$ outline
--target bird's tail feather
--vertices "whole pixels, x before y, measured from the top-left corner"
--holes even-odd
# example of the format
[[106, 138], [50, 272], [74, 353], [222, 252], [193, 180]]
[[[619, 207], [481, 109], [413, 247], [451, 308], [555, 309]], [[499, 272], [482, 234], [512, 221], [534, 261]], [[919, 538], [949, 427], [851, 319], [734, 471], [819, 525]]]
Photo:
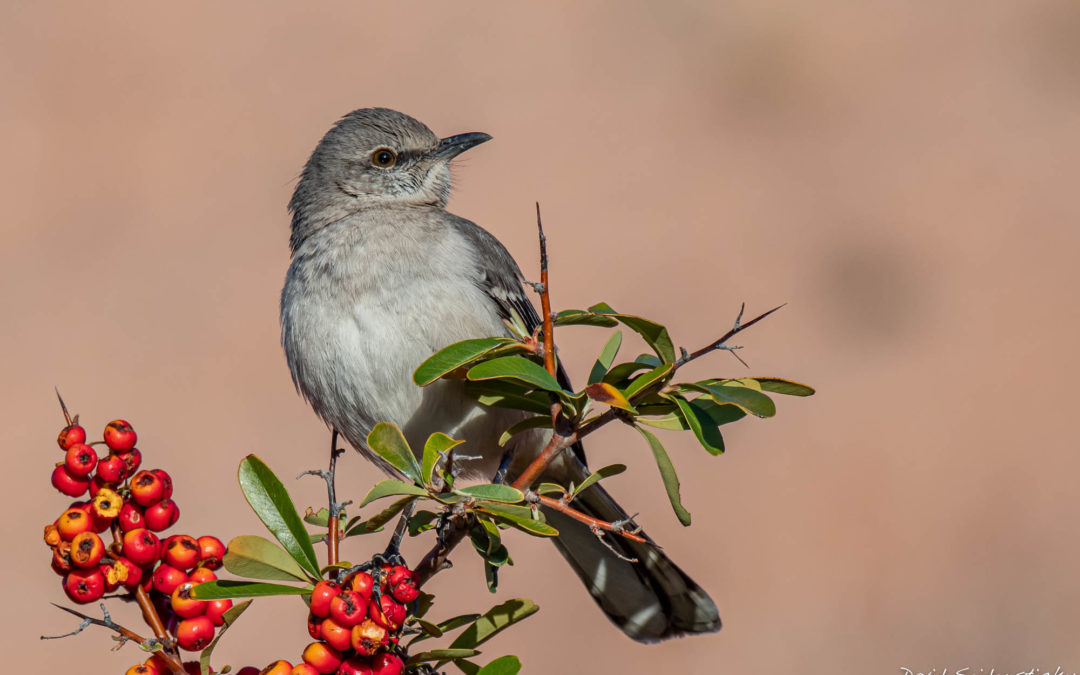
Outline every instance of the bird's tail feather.
[[[710, 597], [654, 544], [635, 542], [616, 534], [605, 533], [602, 541], [584, 524], [556, 511], [545, 509], [546, 519], [560, 533], [554, 544], [582, 580], [604, 613], [631, 638], [644, 642], [653, 642], [683, 635], [719, 631], [721, 623], [716, 606]], [[574, 508], [600, 520], [614, 522], [628, 519], [628, 515], [601, 486], [595, 484], [576, 496], [572, 504]], [[569, 457], [573, 482], [580, 483], [588, 474], [583, 464]]]

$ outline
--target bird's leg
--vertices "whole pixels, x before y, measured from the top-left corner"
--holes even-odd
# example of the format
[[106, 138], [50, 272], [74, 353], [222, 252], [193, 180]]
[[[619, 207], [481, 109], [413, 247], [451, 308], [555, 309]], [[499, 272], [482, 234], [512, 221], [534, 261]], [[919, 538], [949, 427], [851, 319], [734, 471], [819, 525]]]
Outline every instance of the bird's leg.
[[509, 448], [504, 454], [501, 463], [492, 480], [492, 482], [501, 484], [506, 482], [506, 477], [513, 459], [515, 453], [514, 448]]

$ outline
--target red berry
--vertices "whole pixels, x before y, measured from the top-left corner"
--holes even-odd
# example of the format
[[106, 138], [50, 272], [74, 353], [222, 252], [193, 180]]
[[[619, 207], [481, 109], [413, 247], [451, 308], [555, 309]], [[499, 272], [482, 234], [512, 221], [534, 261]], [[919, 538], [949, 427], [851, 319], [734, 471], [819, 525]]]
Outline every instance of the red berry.
[[141, 567], [146, 567], [153, 564], [159, 557], [160, 541], [156, 535], [144, 528], [137, 528], [124, 534], [122, 547], [123, 555], [135, 564]]
[[309, 611], [307, 622], [307, 628], [310, 636], [315, 639], [321, 639], [321, 625], [322, 619]]
[[107, 446], [112, 450], [118, 452], [126, 452], [135, 446], [137, 438], [137, 434], [129, 423], [124, 420], [118, 420], [111, 421], [106, 427], [104, 433], [104, 439]]
[[402, 603], [409, 603], [415, 600], [418, 596], [419, 592], [414, 579], [408, 578], [393, 586], [392, 593], [393, 598]]
[[319, 675], [320, 671], [313, 666], [307, 663], [300, 663], [293, 667], [290, 675]]
[[323, 642], [312, 642], [304, 650], [302, 657], [305, 663], [313, 667], [320, 675], [328, 675], [335, 672], [342, 662], [342, 658], [339, 652]]
[[345, 626], [339, 623], [332, 618], [325, 618], [319, 626], [319, 635], [315, 639], [321, 639], [338, 651], [345, 651], [349, 649], [351, 645], [351, 627]]
[[163, 484], [164, 496], [165, 499], [171, 498], [173, 494], [173, 481], [170, 475], [165, 471], [161, 469], [153, 469], [152, 472], [160, 478]]
[[177, 642], [182, 649], [189, 651], [199, 651], [205, 648], [213, 639], [215, 631], [212, 621], [204, 615], [186, 619], [179, 622], [176, 631]]
[[367, 616], [367, 607], [361, 595], [353, 591], [345, 590], [331, 600], [330, 607], [330, 618], [342, 626], [350, 628], [360, 623]]
[[341, 593], [341, 588], [336, 582], [324, 580], [317, 583], [312, 592], [309, 608], [312, 613], [321, 618], [329, 617], [332, 599]]
[[177, 522], [179, 515], [179, 508], [173, 499], [165, 499], [146, 508], [144, 515], [144, 519], [147, 529], [155, 531], [161, 531], [167, 529]]
[[77, 425], [70, 425], [62, 429], [58, 437], [58, 443], [61, 449], [67, 450], [74, 445], [85, 443], [86, 437], [86, 433], [84, 428], [76, 424]]
[[142, 510], [137, 506], [130, 502], [125, 502], [121, 508], [118, 521], [121, 529], [125, 533], [134, 529], [142, 528], [146, 527]]
[[191, 592], [195, 585], [189, 582], [185, 582], [175, 587], [171, 594], [170, 599], [171, 608], [176, 614], [182, 618], [191, 618], [205, 614], [208, 608], [208, 602], [204, 600], [200, 600], [192, 597]]
[[232, 600], [226, 599], [208, 600], [205, 615], [211, 619], [212, 623], [216, 626], [222, 626], [225, 622], [223, 615], [233, 606]]
[[401, 658], [394, 654], [384, 652], [376, 656], [371, 660], [373, 675], [401, 675], [404, 669], [404, 663]]
[[217, 580], [216, 574], [211, 570], [205, 567], [197, 567], [189, 573], [189, 578], [192, 583], [202, 583]]
[[109, 456], [103, 459], [98, 462], [96, 476], [106, 483], [118, 483], [123, 479], [126, 469], [126, 465], [120, 457], [111, 453]]
[[343, 661], [338, 671], [338, 675], [372, 675], [373, 671], [369, 659], [362, 656], [353, 656]]
[[92, 569], [73, 570], [65, 577], [63, 585], [65, 592], [72, 601], [80, 604], [84, 604], [95, 601], [101, 598], [105, 591], [105, 580], [100, 570], [96, 567]]
[[199, 558], [199, 548], [195, 539], [188, 535], [173, 535], [164, 540], [163, 558], [164, 562], [180, 570], [187, 571], [194, 568]]
[[413, 572], [406, 567], [399, 565], [394, 565], [390, 570], [387, 578], [387, 582], [390, 587], [394, 587], [407, 580], [414, 580], [415, 578]]
[[67, 451], [65, 455], [65, 467], [70, 475], [77, 477], [84, 477], [89, 475], [94, 469], [98, 461], [97, 453], [88, 445], [80, 443], [74, 443]]
[[292, 664], [284, 660], [278, 660], [268, 665], [259, 672], [259, 675], [290, 675], [293, 667]]
[[59, 517], [56, 524], [58, 532], [63, 540], [67, 541], [71, 541], [80, 533], [94, 531], [93, 522], [87, 509], [80, 505], [69, 508]]
[[155, 568], [152, 576], [154, 589], [166, 595], [170, 595], [180, 586], [188, 582], [188, 577], [184, 572], [164, 563]]
[[141, 506], [147, 507], [157, 503], [164, 499], [164, 485], [160, 478], [152, 472], [143, 470], [137, 473], [131, 478], [130, 487], [133, 500]]
[[61, 464], [56, 467], [52, 473], [51, 480], [52, 485], [59, 491], [64, 494], [71, 497], [79, 497], [86, 493], [90, 486], [90, 479], [84, 476], [75, 476], [70, 473], [65, 464]]
[[72, 541], [70, 554], [73, 564], [83, 569], [97, 568], [104, 554], [105, 548], [104, 544], [97, 534], [91, 531], [77, 534]]
[[351, 576], [349, 582], [349, 586], [350, 590], [357, 592], [364, 598], [365, 602], [369, 600], [373, 594], [374, 584], [374, 578], [366, 572], [361, 571]]
[[388, 643], [388, 635], [385, 628], [375, 623], [372, 619], [368, 618], [353, 628], [351, 644], [354, 650], [359, 654], [365, 656], [371, 656]]
[[397, 602], [390, 595], [381, 595], [377, 604], [374, 598], [369, 602], [368, 609], [368, 615], [378, 624], [391, 631], [398, 631], [406, 618], [407, 612], [404, 606]]
[[219, 569], [222, 565], [222, 561], [227, 549], [221, 540], [212, 536], [202, 536], [197, 539], [200, 553], [199, 558], [199, 562], [201, 566], [211, 569]]

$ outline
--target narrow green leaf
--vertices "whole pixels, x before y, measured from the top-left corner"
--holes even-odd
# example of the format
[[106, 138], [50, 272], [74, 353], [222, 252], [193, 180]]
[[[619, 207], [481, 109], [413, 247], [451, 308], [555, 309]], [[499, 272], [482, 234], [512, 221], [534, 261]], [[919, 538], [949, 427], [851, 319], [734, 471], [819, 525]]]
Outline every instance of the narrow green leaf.
[[541, 483], [533, 490], [538, 494], [544, 495], [547, 494], [565, 494], [567, 491], [564, 487], [557, 484], [544, 482], [546, 483]]
[[799, 396], [812, 396], [816, 391], [811, 387], [807, 385], [792, 381], [773, 377], [754, 377], [759, 382], [763, 390], [786, 395]]
[[666, 363], [638, 376], [626, 387], [624, 392], [627, 397], [631, 399], [639, 393], [658, 382], [662, 381], [671, 373], [674, 368], [674, 363]]
[[[719, 405], [712, 400], [701, 397], [694, 400], [694, 406], [708, 417], [714, 426], [718, 426], [739, 420], [746, 416], [746, 412], [741, 408], [733, 404]], [[681, 411], [677, 411], [653, 418], [639, 416], [635, 418], [636, 422], [659, 428], [673, 430], [687, 430], [691, 428], [685, 419]], [[662, 408], [658, 407], [655, 409], [662, 410]]]
[[416, 370], [413, 375], [413, 382], [420, 386], [425, 386], [454, 370], [481, 357], [486, 353], [498, 347], [514, 341], [508, 338], [493, 338], [486, 338], [465, 340], [445, 347], [426, 359]]
[[[407, 623], [417, 625], [427, 637], [432, 637], [437, 638], [441, 637], [445, 634], [437, 625], [420, 618], [413, 617], [407, 621]], [[415, 639], [408, 644], [416, 641]]]
[[508, 428], [500, 437], [498, 444], [501, 447], [505, 446], [515, 435], [527, 430], [539, 428], [551, 428], [552, 422], [550, 415], [538, 415], [540, 416], [529, 417], [522, 420]]
[[470, 368], [466, 376], [470, 380], [510, 379], [522, 382], [535, 387], [554, 392], [563, 392], [562, 388], [552, 375], [536, 362], [521, 356], [506, 356], [482, 362]]
[[575, 497], [587, 488], [601, 479], [620, 474], [625, 471], [627, 467], [621, 464], [615, 464], [603, 467], [592, 473], [575, 488], [573, 495]]
[[661, 359], [666, 362], [674, 362], [676, 358], [675, 350], [667, 330], [664, 326], [644, 318], [636, 316], [619, 314], [615, 316], [619, 321], [639, 334], [654, 350]]
[[477, 647], [511, 625], [521, 621], [535, 613], [539, 609], [531, 600], [518, 598], [508, 601], [492, 608], [482, 615], [474, 622], [451, 644], [451, 648], [473, 648]]
[[617, 325], [616, 321], [610, 318], [596, 314], [590, 311], [588, 312], [581, 310], [572, 309], [560, 311], [556, 315], [553, 322], [555, 326], [586, 325], [604, 327], [612, 327]]
[[384, 525], [403, 511], [408, 504], [416, 499], [416, 496], [410, 495], [395, 501], [388, 507], [365, 521], [355, 523], [350, 525], [342, 536], [346, 537], [374, 533], [382, 530]]
[[496, 593], [498, 586], [498, 575], [499, 567], [489, 561], [485, 560], [484, 568], [486, 585], [490, 593]]
[[508, 485], [502, 484], [479, 484], [454, 490], [455, 493], [472, 497], [481, 500], [510, 503], [518, 503], [524, 501], [524, 494], [519, 490]]
[[607, 405], [634, 413], [636, 410], [624, 394], [612, 385], [604, 382], [601, 382], [589, 385], [585, 388], [585, 394], [593, 400]]
[[399, 428], [391, 423], [382, 422], [377, 424], [368, 435], [367, 442], [369, 449], [386, 461], [403, 474], [418, 484], [423, 484], [421, 477], [421, 467]]
[[202, 583], [195, 585], [192, 590], [192, 596], [203, 600], [226, 599], [246, 597], [259, 597], [281, 595], [299, 595], [310, 594], [313, 587], [309, 585], [301, 587], [280, 584], [227, 580], [217, 580]]
[[539, 536], [557, 536], [558, 532], [556, 529], [542, 521], [533, 518], [531, 508], [505, 504], [501, 504], [490, 502], [484, 502], [477, 505], [476, 509], [490, 514], [502, 521], [525, 532]]
[[668, 454], [663, 446], [655, 435], [635, 424], [635, 428], [639, 431], [649, 444], [662, 477], [663, 482], [673, 509], [680, 522], [685, 526], [689, 526], [691, 522], [691, 514], [682, 506], [680, 494], [680, 483], [676, 472]]
[[213, 652], [226, 631], [230, 627], [234, 624], [239, 617], [251, 604], [253, 600], [248, 600], [235, 605], [223, 613], [221, 617], [224, 623], [222, 627], [218, 629], [217, 635], [211, 643], [204, 649], [200, 653], [199, 662], [201, 675], [210, 675], [211, 659]]
[[652, 354], [640, 354], [634, 361], [621, 363], [612, 367], [602, 380], [616, 386], [624, 386], [623, 382], [629, 378], [636, 372], [640, 370], [653, 369], [662, 365], [662, 361]]
[[384, 479], [372, 487], [359, 506], [362, 507], [373, 501], [387, 496], [406, 495], [427, 496], [428, 492], [423, 488], [395, 479]]
[[429, 436], [425, 444], [421, 472], [421, 477], [423, 485], [430, 485], [432, 481], [432, 474], [440, 458], [448, 451], [465, 441], [456, 440], [441, 432], [437, 432]]
[[474, 656], [480, 653], [474, 649], [436, 649], [418, 653], [410, 656], [407, 662], [409, 666], [416, 665], [420, 663], [444, 660], [449, 660]]
[[[466, 659], [454, 659], [453, 663], [462, 671], [463, 675], [477, 675], [480, 670], [480, 666]], [[436, 667], [441, 667], [442, 664], [436, 664]]]
[[478, 671], [477, 675], [516, 675], [520, 672], [522, 665], [518, 657], [513, 655], [505, 655], [490, 662]]
[[408, 526], [410, 536], [416, 536], [422, 532], [435, 528], [435, 521], [440, 517], [438, 513], [426, 510], [421, 510], [414, 514], [409, 520]]
[[307, 581], [308, 577], [302, 567], [284, 550], [276, 544], [262, 537], [251, 535], [241, 535], [230, 541], [223, 559], [224, 566], [231, 573], [241, 577], [252, 579], [287, 581]]
[[692, 431], [700, 444], [709, 452], [714, 455], [718, 455], [724, 453], [724, 446], [722, 434], [712, 422], [707, 413], [703, 411], [697, 401], [690, 401], [680, 396], [672, 396], [671, 398], [679, 407], [684, 420]]
[[244, 496], [258, 517], [289, 554], [314, 578], [318, 578], [319, 565], [308, 533], [284, 485], [263, 461], [254, 455], [248, 455], [240, 464], [238, 477]]
[[[436, 626], [439, 631], [444, 634], [463, 626], [472, 623], [482, 615], [473, 613], [474, 614], [468, 614], [456, 616], [438, 623]], [[410, 641], [410, 645], [430, 637], [429, 635], [420, 635]]]
[[601, 382], [614, 361], [622, 342], [622, 335], [621, 331], [616, 331], [607, 342], [603, 348], [592, 368], [587, 383], [589, 385]]

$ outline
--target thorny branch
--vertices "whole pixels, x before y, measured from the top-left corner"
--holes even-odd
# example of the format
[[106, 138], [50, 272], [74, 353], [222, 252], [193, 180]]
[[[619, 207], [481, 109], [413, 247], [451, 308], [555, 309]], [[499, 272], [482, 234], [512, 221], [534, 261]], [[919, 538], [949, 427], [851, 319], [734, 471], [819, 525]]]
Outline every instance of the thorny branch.
[[[53, 636], [40, 636], [42, 640], [57, 639], [77, 635], [91, 625], [98, 625], [113, 631], [120, 636], [113, 638], [118, 641], [117, 649], [128, 641], [135, 642], [145, 647], [151, 647], [155, 644], [162, 644], [159, 639], [148, 640], [113, 621], [104, 603], [99, 603], [104, 617], [100, 619], [87, 615], [77, 610], [54, 603], [50, 604], [83, 620], [77, 628], [71, 632], [61, 635]], [[184, 675], [185, 672], [180, 660], [163, 650], [156, 653], [169, 665], [171, 671], [178, 675]]]
[[348, 500], [340, 503], [336, 501], [336, 464], [338, 457], [346, 451], [337, 447], [339, 433], [337, 429], [332, 429], [329, 470], [310, 470], [301, 473], [297, 478], [307, 475], [315, 475], [324, 479], [327, 485], [328, 495], [328, 532], [327, 536], [328, 558], [328, 565], [332, 566], [337, 564], [339, 560], [339, 548], [340, 538], [339, 523], [341, 514], [344, 507], [352, 502]]

